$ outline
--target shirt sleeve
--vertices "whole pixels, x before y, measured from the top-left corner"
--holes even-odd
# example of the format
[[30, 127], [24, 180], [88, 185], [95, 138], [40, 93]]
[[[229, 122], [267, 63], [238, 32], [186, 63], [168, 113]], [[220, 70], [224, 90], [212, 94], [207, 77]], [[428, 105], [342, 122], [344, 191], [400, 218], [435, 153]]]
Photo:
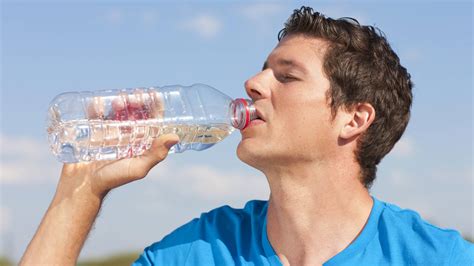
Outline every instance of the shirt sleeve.
[[451, 257], [449, 265], [474, 265], [474, 244], [465, 240], [461, 237], [457, 237], [453, 246]]
[[144, 266], [153, 265], [152, 259], [151, 259], [149, 255], [150, 251], [149, 248], [146, 248], [142, 254], [140, 256], [132, 265], [133, 266]]
[[158, 242], [149, 247], [147, 247], [141, 255], [132, 265], [135, 266], [161, 265], [187, 265], [187, 260], [189, 256], [189, 252], [192, 245], [191, 243], [167, 248], [163, 248], [162, 242]]
[[199, 238], [199, 227], [198, 229], [199, 219], [193, 219], [193, 220], [177, 229], [165, 237], [160, 241], [153, 244], [145, 249], [141, 255], [132, 265], [136, 266], [149, 265], [185, 265], [188, 256], [193, 243]]

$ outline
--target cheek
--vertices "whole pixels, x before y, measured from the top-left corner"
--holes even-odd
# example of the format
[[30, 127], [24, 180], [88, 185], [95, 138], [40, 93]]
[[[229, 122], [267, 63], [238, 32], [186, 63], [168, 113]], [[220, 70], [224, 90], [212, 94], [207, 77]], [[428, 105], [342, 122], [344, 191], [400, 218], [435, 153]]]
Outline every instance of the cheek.
[[323, 108], [324, 107], [317, 108], [315, 103], [300, 104], [299, 107], [285, 113], [285, 115], [281, 115], [278, 124], [278, 128], [274, 131], [278, 136], [277, 140], [295, 146], [300, 146], [304, 148], [305, 146], [320, 145], [324, 142], [330, 141], [333, 136], [332, 128], [330, 122], [330, 111]]

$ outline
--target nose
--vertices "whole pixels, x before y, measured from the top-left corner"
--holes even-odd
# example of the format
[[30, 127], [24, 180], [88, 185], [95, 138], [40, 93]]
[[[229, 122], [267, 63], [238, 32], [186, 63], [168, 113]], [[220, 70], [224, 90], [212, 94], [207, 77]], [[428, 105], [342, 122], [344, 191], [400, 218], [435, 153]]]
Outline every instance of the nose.
[[267, 70], [262, 71], [250, 78], [245, 82], [245, 87], [246, 91], [250, 98], [254, 101], [256, 101], [260, 99], [269, 97], [270, 95], [270, 82], [269, 78], [271, 70], [267, 69]]

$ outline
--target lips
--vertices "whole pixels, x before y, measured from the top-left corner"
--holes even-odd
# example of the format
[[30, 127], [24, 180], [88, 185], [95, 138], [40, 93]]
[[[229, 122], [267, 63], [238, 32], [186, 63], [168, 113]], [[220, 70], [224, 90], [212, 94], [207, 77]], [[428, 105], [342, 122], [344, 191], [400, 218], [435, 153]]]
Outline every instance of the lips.
[[253, 116], [248, 125], [243, 130], [242, 128], [242, 132], [245, 132], [246, 130], [247, 129], [257, 125], [264, 124], [266, 121], [265, 114], [264, 114], [259, 110], [257, 106], [254, 106], [254, 112], [252, 116]]
[[257, 110], [256, 108], [257, 119], [254, 120], [261, 120], [265, 122], [265, 119], [263, 115], [258, 108]]
[[254, 119], [256, 120], [252, 120], [249, 125], [248, 128], [250, 127], [254, 127], [253, 126], [265, 123], [266, 122], [260, 119]]
[[251, 120], [247, 128], [251, 128], [257, 125], [263, 124], [265, 123], [265, 119], [264, 116], [261, 111], [256, 108], [256, 113], [255, 113], [257, 117], [255, 119]]

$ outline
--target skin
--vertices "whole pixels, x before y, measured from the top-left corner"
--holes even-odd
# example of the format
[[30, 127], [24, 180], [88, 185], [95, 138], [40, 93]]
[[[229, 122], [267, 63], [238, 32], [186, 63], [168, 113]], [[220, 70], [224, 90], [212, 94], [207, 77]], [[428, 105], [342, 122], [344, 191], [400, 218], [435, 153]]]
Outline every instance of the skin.
[[[243, 161], [261, 171], [266, 175], [271, 191], [268, 212], [267, 234], [271, 243], [284, 265], [320, 265], [347, 247], [362, 230], [369, 216], [373, 203], [368, 192], [358, 179], [360, 169], [354, 158], [357, 138], [371, 125], [376, 113], [370, 104], [360, 103], [349, 109], [339, 109], [336, 116], [332, 119], [326, 96], [330, 84], [322, 69], [323, 58], [327, 46], [325, 42], [317, 39], [291, 35], [284, 38], [269, 56], [262, 71], [247, 81], [245, 85], [248, 95], [253, 99], [263, 121], [255, 122], [241, 132], [243, 138], [237, 149], [237, 155]], [[64, 165], [55, 195], [36, 233], [22, 257], [20, 265], [74, 265], [99, 211], [104, 198], [110, 190], [133, 181], [144, 178], [151, 168], [166, 158], [169, 148], [178, 142], [178, 135], [164, 135], [154, 141], [151, 149], [139, 157], [115, 161], [71, 164]]]
[[115, 161], [102, 161], [90, 163], [64, 164], [55, 195], [38, 229], [26, 250], [19, 265], [75, 265], [82, 247], [98, 214], [104, 198], [110, 190], [133, 181], [141, 179], [146, 176], [149, 170], [161, 161], [165, 159], [170, 148], [179, 141], [178, 136], [173, 134], [168, 134], [162, 136], [154, 141], [151, 148], [141, 156], [134, 158]]
[[299, 35], [290, 36], [284, 38], [269, 55], [262, 71], [247, 81], [245, 85], [248, 94], [254, 100], [256, 108], [265, 122], [253, 125], [242, 131], [242, 140], [239, 144], [237, 154], [241, 160], [263, 172], [268, 180], [271, 192], [268, 210], [267, 234], [274, 249], [285, 265], [321, 265], [348, 246], [360, 233], [369, 217], [373, 202], [367, 190], [359, 180], [360, 169], [354, 157], [357, 139], [371, 124], [375, 116], [374, 108], [370, 104], [361, 103], [348, 110], [341, 108], [333, 120], [326, 95], [330, 84], [323, 71], [323, 60], [327, 45], [324, 41]]

